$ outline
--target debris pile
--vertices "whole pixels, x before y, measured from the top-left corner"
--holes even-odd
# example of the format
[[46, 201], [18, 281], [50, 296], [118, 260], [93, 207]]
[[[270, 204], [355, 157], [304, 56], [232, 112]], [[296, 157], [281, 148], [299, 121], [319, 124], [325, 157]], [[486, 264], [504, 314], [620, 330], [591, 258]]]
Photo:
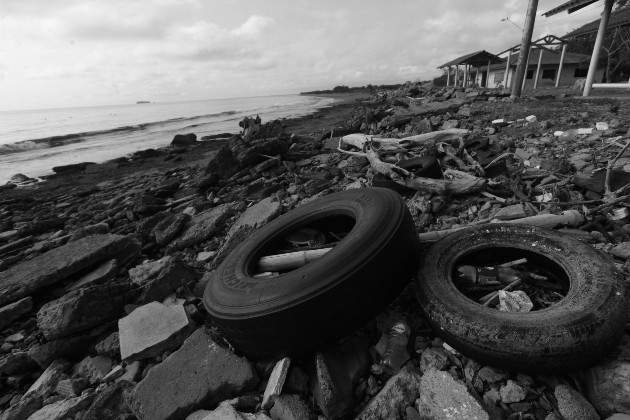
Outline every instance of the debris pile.
[[[208, 142], [189, 135], [178, 137], [174, 146], [161, 150], [150, 149], [102, 167], [113, 176], [93, 185], [67, 183], [51, 189], [20, 175], [0, 191], [0, 418], [151, 419], [257, 419], [326, 418], [588, 419], [607, 418], [616, 413], [630, 414], [630, 336], [626, 333], [616, 353], [585, 372], [527, 374], [485, 365], [449, 346], [430, 328], [419, 307], [411, 283], [382, 315], [355, 333], [299, 359], [248, 360], [225, 340], [207, 315], [202, 299], [209, 273], [220, 264], [231, 250], [277, 216], [332, 192], [374, 185], [398, 190], [412, 213], [421, 241], [426, 245], [457, 229], [494, 222], [531, 223], [556, 229], [602, 251], [625, 276], [629, 274], [630, 242], [630, 112], [628, 102], [608, 99], [534, 98], [512, 101], [504, 90], [441, 88], [410, 82], [396, 91], [381, 92], [360, 104], [348, 121], [309, 136], [286, 133], [281, 122], [242, 121], [243, 135], [233, 136], [202, 165], [176, 165], [188, 154], [193, 155]], [[539, 310], [554, 304], [556, 290], [538, 279], [538, 291], [498, 281], [492, 287], [492, 304], [506, 311]], [[401, 318], [408, 322], [406, 353], [386, 370], [382, 363], [391, 330]], [[143, 170], [114, 176], [127, 161], [152, 159], [174, 163], [168, 170]], [[88, 163], [68, 169], [58, 168], [58, 178], [102, 174], [100, 166]], [[533, 277], [547, 275], [522, 262], [511, 267]]]

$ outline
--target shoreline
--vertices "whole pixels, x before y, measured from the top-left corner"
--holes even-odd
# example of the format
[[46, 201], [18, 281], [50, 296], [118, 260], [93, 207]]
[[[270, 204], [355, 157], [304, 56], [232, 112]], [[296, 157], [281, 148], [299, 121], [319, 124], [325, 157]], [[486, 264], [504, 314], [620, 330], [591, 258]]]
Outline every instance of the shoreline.
[[[124, 177], [128, 177], [139, 172], [144, 172], [159, 169], [167, 170], [194, 165], [199, 166], [204, 164], [226, 143], [227, 139], [200, 141], [183, 149], [174, 148], [168, 144], [155, 149], [149, 148], [138, 153], [148, 150], [156, 150], [162, 153], [158, 156], [142, 158], [125, 162], [125, 156], [121, 156], [101, 162], [92, 162], [98, 165], [109, 165], [110, 167], [103, 166], [104, 171], [97, 171], [90, 173], [75, 171], [46, 175], [33, 178], [41, 181], [26, 185], [20, 185], [16, 188], [5, 190], [0, 189], [0, 199], [16, 195], [28, 195], [30, 191], [36, 190], [40, 191], [49, 188], [54, 190], [77, 187], [86, 188], [106, 181]], [[303, 116], [279, 119], [285, 127], [285, 132], [302, 136], [308, 136], [327, 131], [334, 127], [343, 123], [352, 113], [359, 101], [369, 98], [370, 94], [342, 93], [343, 94], [307, 95], [336, 99], [332, 104], [317, 109], [313, 112]], [[235, 124], [233, 134], [239, 133], [242, 129]], [[25, 173], [28, 178], [32, 175]]]

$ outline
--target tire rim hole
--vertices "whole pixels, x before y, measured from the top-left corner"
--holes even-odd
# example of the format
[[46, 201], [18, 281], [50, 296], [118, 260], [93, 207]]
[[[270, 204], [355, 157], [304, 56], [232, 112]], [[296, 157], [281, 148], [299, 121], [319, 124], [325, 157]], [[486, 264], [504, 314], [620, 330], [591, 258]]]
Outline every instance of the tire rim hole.
[[[253, 259], [249, 269], [253, 277], [263, 279], [280, 276], [300, 268], [317, 259], [321, 258], [321, 254], [310, 257], [308, 262], [304, 263], [296, 262], [297, 266], [284, 269], [267, 268], [268, 265], [275, 267], [275, 262], [269, 264], [268, 257], [307, 251], [322, 251], [333, 248], [343, 241], [346, 236], [351, 232], [357, 222], [353, 217], [343, 214], [329, 216], [321, 217], [303, 224], [296, 226], [289, 231], [281, 232], [269, 241]], [[258, 264], [267, 257], [267, 263], [262, 269]]]
[[[530, 311], [544, 310], [558, 303], [566, 297], [570, 286], [570, 281], [567, 273], [559, 264], [541, 254], [523, 249], [506, 247], [493, 247], [466, 253], [453, 263], [450, 279], [460, 293], [481, 306], [487, 306], [494, 309], [500, 309], [498, 290], [503, 290], [516, 293], [506, 299], [507, 305], [521, 306], [525, 308], [529, 307], [528, 298], [533, 306]], [[510, 265], [510, 263], [517, 263], [508, 267], [499, 267], [503, 265]], [[521, 312], [517, 309], [512, 310], [516, 312]], [[522, 312], [529, 312], [524, 308]], [[521, 292], [525, 293], [524, 299]]]

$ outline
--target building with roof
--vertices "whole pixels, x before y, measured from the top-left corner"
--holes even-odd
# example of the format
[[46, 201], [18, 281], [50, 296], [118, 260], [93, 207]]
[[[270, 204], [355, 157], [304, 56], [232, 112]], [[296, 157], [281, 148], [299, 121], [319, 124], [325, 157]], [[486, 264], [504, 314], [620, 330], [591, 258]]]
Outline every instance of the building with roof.
[[[573, 86], [578, 79], [584, 79], [588, 71], [590, 56], [565, 51], [564, 58], [559, 51], [544, 49], [533, 49], [530, 54], [524, 84], [524, 88], [534, 88], [536, 73], [538, 73], [536, 87]], [[506, 59], [500, 64], [490, 65], [490, 83], [487, 87], [495, 87], [498, 83], [507, 87], [511, 86], [516, 70], [519, 55], [513, 54], [509, 56], [509, 66]], [[604, 76], [605, 68], [602, 66], [597, 69], [595, 80], [601, 81]], [[505, 77], [506, 68], [508, 72], [506, 81]], [[537, 69], [540, 58], [540, 70]], [[562, 58], [562, 66], [559, 65]], [[473, 80], [479, 79], [473, 76]]]

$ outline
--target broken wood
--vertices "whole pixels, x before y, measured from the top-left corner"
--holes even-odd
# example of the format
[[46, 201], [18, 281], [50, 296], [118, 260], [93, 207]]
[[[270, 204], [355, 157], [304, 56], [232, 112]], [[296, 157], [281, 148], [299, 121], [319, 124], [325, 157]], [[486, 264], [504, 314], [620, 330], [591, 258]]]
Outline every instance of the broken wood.
[[323, 248], [323, 249], [300, 251], [262, 257], [258, 262], [258, 272], [277, 272], [295, 269], [303, 266], [310, 262], [318, 259], [334, 248]]

